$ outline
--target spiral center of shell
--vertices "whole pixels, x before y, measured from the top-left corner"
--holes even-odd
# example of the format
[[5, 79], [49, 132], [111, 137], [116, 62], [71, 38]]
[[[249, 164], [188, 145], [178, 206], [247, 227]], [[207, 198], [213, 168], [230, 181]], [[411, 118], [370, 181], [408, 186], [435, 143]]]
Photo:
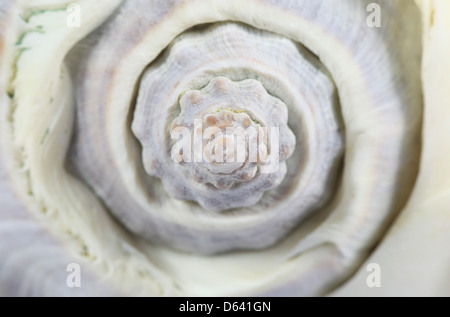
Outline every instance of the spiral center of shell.
[[[247, 80], [236, 83], [224, 77], [216, 77], [204, 89], [186, 91], [179, 97], [180, 114], [171, 124], [171, 137], [172, 143], [171, 154], [172, 160], [182, 169], [183, 174], [201, 184], [209, 184], [218, 189], [229, 189], [242, 183], [251, 181], [259, 174], [268, 173], [277, 173], [280, 163], [293, 153], [295, 145], [295, 138], [287, 126], [287, 122], [273, 122], [272, 113], [281, 112], [287, 112], [286, 107], [281, 101], [269, 95], [262, 85], [255, 80]], [[278, 185], [282, 181], [282, 176], [275, 182], [266, 182], [263, 187], [267, 190]], [[289, 137], [280, 140], [280, 128], [289, 132]], [[280, 158], [280, 143], [289, 150]], [[270, 147], [271, 153], [267, 153]]]
[[[93, 142], [89, 151], [84, 151], [86, 141], [96, 140], [89, 130], [78, 127], [71, 157], [77, 165], [77, 170], [104, 200], [111, 212], [135, 234], [156, 243], [162, 242], [177, 249], [204, 254], [225, 252], [237, 249], [260, 249], [271, 245], [283, 237], [305, 217], [322, 207], [330, 198], [335, 182], [343, 148], [342, 127], [339, 117], [336, 88], [331, 77], [317, 57], [301, 45], [287, 38], [241, 24], [225, 23], [192, 29], [178, 36], [141, 73], [135, 104], [127, 116], [119, 116], [115, 109], [110, 114], [131, 124], [131, 133], [126, 133], [123, 140], [129, 143], [116, 147], [122, 178], [98, 184], [97, 170], [106, 170], [103, 165], [87, 170], [91, 165], [90, 152], [97, 149], [97, 141]], [[92, 105], [78, 114], [80, 122], [97, 118]], [[121, 130], [120, 126], [100, 123], [95, 126], [98, 131], [109, 129], [112, 135]], [[108, 157], [107, 152], [101, 152], [101, 156]], [[107, 139], [115, 142], [114, 136]]]
[[[209, 183], [220, 189], [229, 188], [239, 182], [252, 180], [258, 172], [258, 164], [262, 164], [267, 157], [267, 128], [263, 128], [250, 117], [244, 110], [234, 111], [229, 108], [224, 110], [218, 110], [213, 108], [211, 113], [206, 114], [200, 119], [194, 119], [194, 130], [193, 135], [187, 126], [179, 127], [179, 121], [184, 119], [175, 120], [171, 132], [172, 138], [177, 138], [181, 131], [182, 138], [172, 146], [172, 158], [177, 164], [185, 165], [193, 162], [199, 164], [194, 166], [193, 176], [196, 181], [202, 183]], [[191, 105], [182, 104], [185, 109]], [[275, 154], [272, 159], [276, 159]]]
[[[163, 162], [154, 159], [152, 144], [143, 140], [144, 166], [149, 174], [159, 177], [163, 182], [168, 193], [177, 199], [197, 201], [206, 209], [219, 211], [229, 209], [250, 206], [258, 202], [265, 191], [277, 187], [282, 181], [286, 173], [285, 160], [294, 152], [296, 139], [287, 124], [287, 106], [279, 99], [270, 95], [259, 81], [251, 79], [236, 82], [224, 77], [214, 77], [204, 88], [184, 91], [178, 96], [179, 115], [168, 122], [169, 132], [166, 136], [171, 162], [164, 163], [177, 171], [178, 180], [167, 176], [160, 168]], [[229, 203], [232, 195], [233, 202]]]

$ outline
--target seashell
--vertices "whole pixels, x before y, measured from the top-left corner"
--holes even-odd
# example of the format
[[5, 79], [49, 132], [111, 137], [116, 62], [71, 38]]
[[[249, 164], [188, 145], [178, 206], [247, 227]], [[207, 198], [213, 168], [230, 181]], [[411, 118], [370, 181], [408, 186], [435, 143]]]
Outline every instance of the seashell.
[[[445, 5], [438, 1], [380, 1], [382, 15], [381, 28], [367, 26], [369, 1], [344, 0], [324, 1], [193, 0], [189, 1], [80, 1], [69, 12], [66, 1], [26, 1], [19, 3], [7, 0], [0, 4], [0, 76], [2, 118], [0, 122], [0, 222], [0, 294], [5, 295], [309, 295], [352, 295], [372, 292], [362, 281], [367, 263], [379, 261], [393, 281], [388, 290], [381, 289], [379, 294], [414, 292], [414, 287], [404, 288], [394, 276], [399, 264], [425, 254], [429, 260], [445, 246], [440, 241], [449, 234], [440, 229], [431, 248], [424, 242], [413, 255], [392, 256], [402, 243], [417, 236], [414, 215], [422, 214], [428, 227], [446, 216], [425, 217], [421, 203], [444, 193], [440, 184], [428, 191], [435, 160], [442, 157], [440, 139], [427, 118], [422, 128], [423, 110], [443, 126], [447, 116], [440, 116], [444, 81], [436, 82], [434, 60], [445, 60], [433, 37], [445, 34]], [[83, 287], [70, 287], [66, 279], [70, 263], [81, 264]], [[439, 276], [434, 274], [423, 294], [444, 294], [449, 288], [436, 287]], [[425, 260], [417, 270], [424, 272], [431, 268]], [[344, 286], [338, 287], [360, 268], [359, 272]], [[417, 22], [421, 15], [423, 9], [424, 31]], [[425, 50], [417, 39], [424, 35]], [[78, 26], [76, 13], [82, 14]], [[389, 227], [399, 213], [399, 220]]]
[[[300, 220], [323, 204], [330, 195], [330, 190], [342, 150], [342, 134], [335, 105], [335, 88], [309, 51], [304, 54], [314, 62], [301, 75], [298, 71], [306, 61], [299, 53], [299, 48], [292, 42], [268, 33], [233, 24], [213, 26], [201, 34], [186, 32], [172, 43], [165, 55], [151, 64], [142, 76], [131, 128], [142, 148], [142, 161], [138, 151], [128, 154], [143, 163], [136, 165], [132, 175], [148, 186], [121, 196], [126, 186], [122, 181], [107, 178], [110, 168], [101, 161], [91, 159], [102, 154], [94, 151], [105, 151], [88, 140], [108, 139], [107, 130], [91, 132], [82, 126], [103, 126], [102, 118], [94, 115], [96, 105], [102, 107], [103, 102], [89, 102], [90, 79], [76, 94], [86, 99], [78, 109], [78, 126], [71, 156], [72, 162], [81, 178], [93, 188], [110, 210], [134, 233], [151, 241], [158, 241], [178, 249], [205, 254], [219, 253], [237, 249], [260, 249], [275, 243], [295, 226]], [[196, 150], [195, 120], [202, 119], [223, 109], [246, 113], [259, 126], [278, 128], [279, 158], [271, 159], [266, 169], [251, 180], [232, 187], [232, 178], [208, 171], [210, 164], [202, 167], [205, 155], [199, 159], [195, 156], [203, 153], [203, 148]], [[192, 145], [191, 166], [173, 161], [173, 128], [184, 128], [190, 132]], [[288, 109], [284, 102], [268, 94], [278, 93], [299, 114], [290, 116], [299, 139], [315, 141], [297, 145], [298, 154], [292, 154], [291, 172], [283, 184], [297, 182], [297, 186], [280, 184], [286, 173], [284, 159], [290, 156], [295, 143], [295, 138], [287, 125]], [[314, 87], [301, 100], [290, 97], [298, 93], [292, 86], [311, 87], [308, 70], [318, 74]], [[290, 84], [282, 85], [272, 79], [277, 74], [274, 67], [263, 71], [264, 63], [274, 62]], [[310, 99], [312, 94], [320, 94], [324, 98], [313, 109]], [[158, 180], [146, 178], [153, 175], [161, 180], [166, 192], [150, 195], [160, 188]], [[282, 48], [286, 61], [273, 54], [274, 47]], [[243, 79], [250, 73], [255, 73], [265, 85], [254, 79]], [[250, 61], [243, 60], [247, 50], [255, 50]], [[315, 178], [315, 186], [306, 186], [310, 178]], [[262, 194], [273, 187], [277, 187], [262, 199]], [[312, 125], [312, 117], [316, 117], [317, 125]], [[205, 133], [196, 133], [205, 140]], [[232, 68], [223, 65], [241, 65]], [[249, 164], [249, 174], [254, 166]], [[155, 195], [165, 199], [155, 200]], [[208, 127], [199, 125], [206, 132]], [[147, 199], [139, 199], [138, 193]], [[200, 206], [188, 202], [197, 201]], [[215, 175], [223, 178], [210, 179]], [[226, 212], [241, 207], [250, 207]], [[133, 209], [133, 217], [128, 216]]]

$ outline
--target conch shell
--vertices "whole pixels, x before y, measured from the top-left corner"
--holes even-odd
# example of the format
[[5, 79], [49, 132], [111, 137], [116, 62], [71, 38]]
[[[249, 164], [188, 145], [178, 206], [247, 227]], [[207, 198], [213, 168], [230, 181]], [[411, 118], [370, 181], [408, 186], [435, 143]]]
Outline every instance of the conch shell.
[[[266, 0], [118, 1], [25, 1], [7, 1], [0, 4], [0, 136], [0, 295], [190, 295], [447, 295], [450, 289], [445, 281], [450, 261], [443, 241], [449, 241], [445, 160], [448, 149], [442, 136], [449, 128], [444, 113], [448, 81], [442, 70], [450, 69], [448, 40], [450, 5], [444, 1], [377, 1], [378, 7], [367, 0], [277, 1]], [[375, 262], [381, 269], [382, 287], [368, 287], [366, 267]], [[74, 263], [82, 267], [81, 288], [67, 283], [67, 269]], [[381, 9], [380, 26], [370, 24], [370, 8]], [[201, 138], [178, 144], [180, 135], [195, 135], [200, 121]], [[201, 146], [202, 160], [195, 160], [196, 145]]]

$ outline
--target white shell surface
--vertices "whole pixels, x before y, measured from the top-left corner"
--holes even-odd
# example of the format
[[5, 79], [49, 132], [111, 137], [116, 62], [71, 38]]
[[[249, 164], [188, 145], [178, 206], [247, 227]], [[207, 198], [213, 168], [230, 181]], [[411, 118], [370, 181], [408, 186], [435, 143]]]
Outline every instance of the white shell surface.
[[[129, 238], [128, 234], [108, 223], [109, 216], [90, 192], [78, 182], [69, 184], [62, 160], [48, 163], [48, 158], [35, 154], [49, 124], [58, 119], [59, 107], [47, 112], [48, 102], [58, 88], [25, 75], [34, 74], [36, 78], [53, 78], [59, 84], [59, 67], [50, 74], [47, 66], [61, 60], [74, 42], [101, 23], [103, 17], [92, 15], [81, 33], [67, 32], [29, 35], [24, 43], [33, 48], [20, 57], [14, 99], [16, 110], [13, 122], [6, 120], [10, 115], [11, 101], [2, 95], [2, 132], [9, 131], [11, 138], [2, 138], [2, 170], [9, 170], [8, 187], [20, 195], [2, 195], [2, 221], [10, 223], [13, 216], [5, 209], [16, 208], [24, 211], [21, 217], [35, 219], [41, 203], [51, 211], [37, 226], [44, 228], [61, 241], [70, 240], [64, 228], [71, 228], [78, 240], [88, 244], [90, 253], [97, 258], [83, 257], [96, 272], [104, 272], [104, 266], [110, 267], [110, 282], [126, 292], [137, 294], [176, 294], [175, 281], [182, 294], [236, 294], [236, 289], [243, 294], [268, 292], [272, 294], [323, 294], [351, 273], [373, 245], [387, 221], [403, 204], [414, 174], [407, 171], [416, 159], [421, 105], [419, 74], [420, 46], [417, 42], [419, 26], [407, 22], [418, 18], [418, 11], [410, 1], [382, 2], [387, 14], [383, 15], [383, 29], [369, 29], [364, 26], [368, 2], [342, 1], [325, 2], [321, 1], [275, 2], [245, 1], [193, 1], [154, 6], [154, 10], [148, 10], [149, 2], [133, 1], [124, 3], [103, 28], [90, 38], [92, 51], [86, 50], [78, 69], [81, 74], [93, 74], [87, 89], [108, 112], [92, 111], [92, 118], [102, 124], [85, 127], [97, 136], [89, 150], [106, 159], [109, 175], [102, 174], [92, 168], [92, 177], [101, 175], [108, 178], [109, 185], [123, 179], [127, 188], [123, 193], [139, 192], [141, 203], [147, 201], [136, 173], [127, 163], [138, 161], [132, 154], [135, 150], [127, 123], [133, 88], [142, 70], [177, 35], [195, 24], [228, 20], [236, 20], [283, 35], [304, 44], [317, 55], [329, 70], [338, 88], [346, 130], [346, 146], [344, 175], [339, 194], [330, 207], [332, 216], [324, 222], [311, 222], [272, 249], [211, 257], [192, 256], [156, 247]], [[61, 123], [49, 132], [48, 153], [63, 153], [68, 136], [62, 133], [67, 126]], [[32, 19], [32, 23], [53, 24], [64, 30], [65, 14], [45, 13]], [[40, 287], [42, 280], [28, 280], [24, 277], [15, 281], [13, 289], [22, 294]], [[75, 247], [63, 242], [61, 247], [55, 247], [55, 254], [74, 255]], [[138, 27], [126, 15], [147, 12]], [[7, 281], [12, 268], [2, 265], [1, 281]], [[9, 229], [0, 232], [16, 242], [20, 238]], [[29, 200], [22, 198], [30, 184], [33, 192]], [[297, 247], [299, 240], [316, 227], [316, 231]], [[12, 258], [11, 246], [2, 245], [8, 258]], [[54, 280], [43, 292], [50, 293], [58, 283]], [[13, 59], [2, 53], [2, 66]], [[99, 60], [112, 67], [106, 69], [87, 65], [102, 65]], [[147, 286], [142, 286], [142, 276], [136, 272], [145, 272]], [[114, 28], [115, 23], [128, 31], [121, 33]], [[60, 26], [48, 14], [62, 18]], [[30, 251], [30, 258], [43, 257], [44, 252], [33, 255]], [[99, 94], [100, 87], [108, 87], [107, 93]], [[24, 161], [23, 169], [11, 162]], [[79, 75], [76, 85], [80, 86], [84, 77]], [[155, 188], [154, 197], [164, 192]], [[19, 147], [24, 155], [17, 159]], [[92, 12], [93, 6], [86, 6], [87, 12]], [[108, 195], [108, 188], [98, 195]], [[22, 206], [13, 203], [18, 197]], [[123, 247], [126, 241], [130, 242], [131, 247]], [[111, 10], [117, 3], [110, 2]], [[315, 280], [314, 286], [306, 282]], [[12, 202], [3, 205], [4, 199]]]
[[[449, 1], [418, 1], [421, 5], [424, 30], [423, 35], [424, 49], [422, 66], [423, 88], [425, 102], [424, 127], [422, 132], [423, 144], [423, 152], [418, 179], [410, 199], [375, 251], [363, 263], [360, 270], [344, 285], [333, 292], [334, 296], [390, 296], [450, 296], [450, 275], [448, 274], [450, 265], [450, 255], [448, 251], [448, 243], [450, 239], [450, 197], [449, 193], [450, 183], [448, 160], [450, 153], [450, 144], [445, 136], [450, 134], [450, 117], [447, 113], [448, 107], [450, 81], [447, 75], [450, 70], [450, 61], [448, 54], [450, 47], [448, 36], [450, 29], [450, 5]], [[372, 288], [362, 287], [367, 277], [367, 266], [372, 263], [377, 263], [382, 270], [382, 287]]]

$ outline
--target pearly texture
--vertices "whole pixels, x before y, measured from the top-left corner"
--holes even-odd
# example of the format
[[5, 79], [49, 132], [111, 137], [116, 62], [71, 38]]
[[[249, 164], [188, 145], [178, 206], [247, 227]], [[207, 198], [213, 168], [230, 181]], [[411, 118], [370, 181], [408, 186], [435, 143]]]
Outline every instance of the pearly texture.
[[[1, 201], [0, 248], [3, 256], [0, 261], [1, 294], [104, 294], [111, 293], [157, 295], [316, 295], [325, 294], [351, 275], [370, 252], [388, 224], [405, 203], [414, 181], [420, 146], [419, 137], [422, 110], [420, 74], [421, 46], [417, 40], [421, 33], [420, 25], [414, 23], [421, 15], [412, 1], [383, 1], [383, 25], [379, 30], [365, 27], [367, 1], [210, 1], [194, 0], [168, 3], [164, 1], [110, 1], [101, 4], [91, 1], [79, 1], [84, 14], [82, 28], [76, 30], [65, 27], [66, 11], [48, 11], [35, 15], [25, 24], [17, 15], [32, 4], [5, 1], [0, 5], [1, 29], [0, 72], [2, 87], [10, 86], [10, 97], [1, 93], [0, 149]], [[242, 22], [260, 29], [276, 33], [304, 45], [320, 59], [336, 86], [345, 130], [345, 161], [338, 191], [326, 208], [314, 214], [285, 239], [268, 249], [209, 256], [185, 254], [136, 238], [113, 219], [99, 200], [120, 200], [116, 193], [138, 197], [139, 204], [156, 203], [173, 218], [172, 210], [188, 211], [185, 203], [173, 201], [168, 205], [163, 187], [156, 187], [148, 197], [148, 181], [138, 177], [145, 169], [139, 165], [139, 146], [129, 130], [129, 112], [136, 84], [145, 67], [178, 35], [195, 25], [229, 20]], [[441, 201], [434, 201], [437, 207], [445, 202], [445, 180], [439, 183], [429, 176], [443, 164], [433, 164], [445, 149], [435, 131], [446, 126], [439, 97], [444, 93], [444, 81], [435, 83], [430, 80], [431, 87], [425, 87], [426, 112], [433, 117], [433, 123], [425, 120], [423, 161], [419, 181], [407, 210], [421, 210], [422, 199], [441, 193]], [[77, 114], [76, 127], [87, 117], [98, 124], [82, 126], [93, 136], [86, 151], [73, 154], [93, 163], [85, 173], [102, 185], [93, 193], [87, 186], [67, 172], [65, 161], [75, 110]], [[86, 287], [73, 291], [67, 288], [57, 265], [51, 279], [43, 279], [39, 268], [69, 261], [81, 262], [86, 271]], [[383, 256], [388, 256], [401, 242], [413, 236], [418, 223], [405, 216], [407, 226], [395, 225]], [[193, 244], [188, 235], [186, 246], [201, 252], [226, 250], [231, 246], [200, 241]], [[137, 231], [157, 230], [135, 220], [132, 212], [117, 218]], [[28, 33], [19, 48], [29, 48], [19, 53], [11, 48], [24, 29], [42, 25], [45, 31]], [[424, 65], [426, 78], [433, 76], [429, 64], [434, 57], [432, 41]], [[231, 220], [225, 227], [232, 228], [237, 224], [245, 229], [251, 216]], [[431, 256], [440, 250], [441, 243], [425, 252], [412, 252], [410, 260], [422, 255]], [[442, 293], [447, 289], [430, 282], [425, 294]], [[64, 59], [73, 45], [107, 19], [106, 23], [84, 40]], [[36, 1], [32, 6], [63, 5], [64, 1]], [[79, 115], [80, 106], [88, 101], [91, 107], [87, 116]], [[358, 293], [362, 287], [351, 283], [342, 292]], [[18, 247], [33, 240], [37, 248], [16, 251]], [[423, 222], [424, 227], [446, 218], [445, 214]], [[184, 236], [175, 226], [167, 238]], [[435, 242], [443, 241], [444, 229], [436, 235]], [[233, 247], [245, 245], [239, 236]], [[394, 272], [399, 259], [385, 272]], [[212, 222], [194, 224], [203, 229]], [[439, 175], [446, 176], [445, 169], [439, 169]], [[29, 263], [43, 263], [34, 268]]]

